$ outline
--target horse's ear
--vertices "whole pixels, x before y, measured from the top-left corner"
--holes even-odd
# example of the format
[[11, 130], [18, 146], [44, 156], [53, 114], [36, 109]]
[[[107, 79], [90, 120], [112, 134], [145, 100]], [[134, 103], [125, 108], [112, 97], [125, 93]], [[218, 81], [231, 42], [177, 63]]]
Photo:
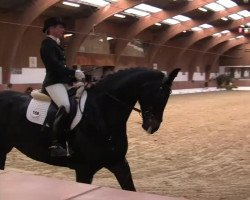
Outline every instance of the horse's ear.
[[172, 72], [171, 72], [167, 78], [164, 78], [163, 84], [168, 84], [166, 85], [171, 86], [173, 81], [176, 77], [181, 69], [179, 68], [174, 69]]

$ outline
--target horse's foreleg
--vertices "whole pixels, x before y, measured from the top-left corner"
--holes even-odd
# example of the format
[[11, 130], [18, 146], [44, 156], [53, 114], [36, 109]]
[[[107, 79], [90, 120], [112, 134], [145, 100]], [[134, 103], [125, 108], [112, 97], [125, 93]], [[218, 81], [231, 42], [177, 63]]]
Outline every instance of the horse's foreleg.
[[12, 148], [5, 149], [3, 150], [0, 146], [0, 170], [4, 170], [5, 166], [6, 159], [7, 153], [9, 153], [10, 152]]
[[106, 168], [109, 170], [114, 174], [122, 189], [125, 190], [136, 191], [133, 181], [130, 169], [129, 164], [126, 159], [125, 157], [124, 160], [121, 161], [115, 165], [109, 166]]
[[99, 169], [92, 167], [92, 168], [89, 166], [82, 165], [75, 168], [76, 176], [76, 180], [77, 182], [91, 184], [93, 179], [94, 174], [100, 169], [98, 168]]

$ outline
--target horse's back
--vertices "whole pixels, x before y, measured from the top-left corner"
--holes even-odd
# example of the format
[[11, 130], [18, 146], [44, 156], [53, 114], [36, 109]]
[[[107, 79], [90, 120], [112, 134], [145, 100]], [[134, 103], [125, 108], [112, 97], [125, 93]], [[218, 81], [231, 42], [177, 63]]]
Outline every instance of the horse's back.
[[7, 97], [23, 96], [27, 96], [27, 94], [21, 92], [9, 90], [4, 90], [0, 92], [0, 99], [3, 99]]
[[20, 114], [17, 112], [21, 109], [22, 110], [26, 109], [28, 105], [31, 98], [29, 95], [20, 92], [12, 91], [4, 91], [0, 92], [0, 122], [2, 118], [6, 118], [6, 115], [12, 114], [11, 111], [16, 111], [17, 114]]
[[27, 108], [32, 97], [23, 93], [12, 91], [4, 91], [0, 93], [0, 150], [7, 151], [4, 149], [9, 149], [13, 147], [17, 148], [19, 150], [26, 155], [34, 159], [38, 160], [40, 156], [43, 162], [47, 157], [47, 138], [48, 136], [46, 132], [42, 132], [41, 124], [39, 125], [29, 122], [26, 117]]
[[6, 129], [14, 129], [20, 120], [21, 119], [25, 119], [26, 110], [29, 103], [31, 97], [23, 93], [12, 91], [4, 91], [0, 92], [0, 138], [2, 133]]

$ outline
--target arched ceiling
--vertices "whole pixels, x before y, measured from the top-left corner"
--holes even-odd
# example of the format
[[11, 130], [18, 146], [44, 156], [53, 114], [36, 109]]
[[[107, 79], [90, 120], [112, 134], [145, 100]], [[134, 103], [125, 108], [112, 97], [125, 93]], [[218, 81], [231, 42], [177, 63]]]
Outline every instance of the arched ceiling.
[[[231, 32], [227, 41], [228, 43], [231, 36], [236, 38], [239, 34], [238, 30], [241, 25], [245, 25], [250, 22], [250, 17], [248, 16], [238, 20], [234, 20], [230, 19], [225, 21], [220, 18], [224, 17], [228, 18], [228, 15], [244, 10], [250, 11], [250, 3], [245, 0], [233, 0], [238, 5], [231, 8], [227, 8], [219, 12], [215, 12], [208, 9], [205, 13], [198, 8], [203, 8], [208, 4], [217, 2], [217, 0], [122, 0], [117, 0], [109, 5], [101, 7], [80, 3], [80, 7], [72, 7], [62, 4], [63, 1], [57, 0], [0, 0], [0, 17], [12, 13], [17, 13], [11, 20], [15, 20], [24, 25], [24, 27], [9, 35], [10, 38], [16, 37], [14, 48], [10, 47], [6, 59], [6, 65], [10, 65], [13, 61], [14, 56], [18, 50], [18, 45], [26, 28], [39, 18], [43, 19], [52, 16], [61, 16], [66, 21], [70, 28], [67, 31], [74, 34], [68, 42], [67, 56], [69, 64], [73, 63], [81, 44], [86, 38], [95, 29], [95, 34], [103, 34], [114, 37], [112, 44], [116, 62], [118, 63], [121, 56], [129, 42], [134, 40], [138, 40], [147, 47], [147, 58], [149, 67], [153, 63], [157, 61], [157, 54], [163, 47], [174, 46], [181, 49], [178, 55], [179, 60], [184, 55], [185, 51], [200, 43], [204, 43], [203, 50], [208, 51], [212, 48], [211, 44], [206, 44], [204, 38], [208, 38], [217, 33], [227, 29]], [[155, 13], [142, 17], [126, 14], [125, 15], [124, 11], [142, 3], [162, 9]], [[177, 16], [178, 15], [183, 15], [190, 18], [190, 20], [173, 25], [163, 23], [163, 20]], [[213, 26], [212, 28], [204, 28], [201, 32], [190, 30], [203, 24], [209, 24]], [[223, 40], [224, 39], [213, 37], [214, 44], [229, 47], [231, 45], [224, 45]], [[122, 14], [126, 16], [125, 18], [114, 17], [115, 14]], [[249, 41], [249, 34], [246, 33], [244, 41]], [[75, 3], [80, 2], [80, 0], [67, 0], [71, 2], [75, 1]], [[160, 23], [161, 27], [155, 24]], [[220, 52], [225, 52], [221, 49]], [[109, 29], [106, 27], [113, 27]]]
[[8, 0], [0, 0], [0, 9], [3, 10], [7, 11], [8, 10], [18, 9], [24, 5], [28, 4], [31, 1], [29, 0], [10, 0], [12, 1]]

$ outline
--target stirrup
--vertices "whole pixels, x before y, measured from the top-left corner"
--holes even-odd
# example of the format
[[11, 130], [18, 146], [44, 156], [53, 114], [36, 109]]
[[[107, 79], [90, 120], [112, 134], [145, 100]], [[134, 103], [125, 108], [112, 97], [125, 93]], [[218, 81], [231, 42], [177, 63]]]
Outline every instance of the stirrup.
[[67, 156], [69, 157], [73, 154], [73, 150], [69, 147], [68, 142], [67, 140], [66, 142], [66, 146]]

